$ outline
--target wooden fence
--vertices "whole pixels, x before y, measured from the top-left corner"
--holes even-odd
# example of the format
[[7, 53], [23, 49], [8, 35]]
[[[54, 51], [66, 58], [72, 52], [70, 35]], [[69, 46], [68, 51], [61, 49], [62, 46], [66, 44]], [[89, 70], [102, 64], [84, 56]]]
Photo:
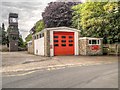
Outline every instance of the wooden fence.
[[112, 55], [120, 55], [120, 44], [103, 44], [103, 54]]

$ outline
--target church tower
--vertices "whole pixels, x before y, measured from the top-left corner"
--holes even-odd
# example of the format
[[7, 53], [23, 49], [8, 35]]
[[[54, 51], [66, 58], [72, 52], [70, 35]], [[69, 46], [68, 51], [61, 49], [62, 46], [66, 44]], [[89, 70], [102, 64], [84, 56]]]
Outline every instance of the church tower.
[[8, 31], [9, 45], [9, 51], [18, 51], [18, 40], [19, 36], [18, 23], [18, 14], [14, 13], [9, 13], [9, 21], [8, 19], [9, 23]]

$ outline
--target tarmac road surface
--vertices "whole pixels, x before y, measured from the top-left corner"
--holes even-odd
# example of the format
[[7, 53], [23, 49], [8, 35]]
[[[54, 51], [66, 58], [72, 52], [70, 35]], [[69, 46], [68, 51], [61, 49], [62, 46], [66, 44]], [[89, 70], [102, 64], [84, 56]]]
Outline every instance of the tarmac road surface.
[[110, 64], [105, 64], [97, 65], [87, 66], [83, 66], [69, 67], [61, 69], [49, 70], [37, 71], [33, 73], [27, 75], [21, 76], [12, 76], [4, 77], [3, 75], [3, 82], [2, 87], [5, 88], [118, 88], [118, 63], [114, 63]]

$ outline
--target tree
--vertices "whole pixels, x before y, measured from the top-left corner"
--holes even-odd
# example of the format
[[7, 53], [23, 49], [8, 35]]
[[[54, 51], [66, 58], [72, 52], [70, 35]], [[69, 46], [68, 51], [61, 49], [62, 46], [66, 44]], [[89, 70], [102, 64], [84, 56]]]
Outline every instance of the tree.
[[46, 29], [47, 28], [56, 27], [65, 26], [70, 27], [72, 23], [71, 21], [72, 17], [72, 12], [74, 11], [70, 8], [73, 6], [79, 3], [75, 2], [52, 2], [50, 3], [49, 3], [47, 7], [46, 6], [45, 10], [42, 14], [43, 20], [45, 24]]
[[30, 34], [29, 33], [25, 39], [26, 41], [27, 42], [31, 40], [32, 40], [32, 35]]
[[[73, 24], [72, 22], [73, 27], [78, 28], [79, 25], [81, 32], [82, 36], [93, 37], [100, 37], [104, 39], [104, 43], [115, 43], [118, 39], [118, 26], [120, 26], [120, 20], [119, 22], [120, 18], [119, 16], [120, 14], [118, 10], [118, 3], [110, 2], [88, 2], [86, 3], [77, 5], [71, 8], [74, 10], [73, 17]], [[79, 24], [78, 22], [79, 19]]]
[[0, 44], [2, 44], [2, 28], [0, 26]]
[[44, 29], [45, 27], [43, 20], [40, 20], [36, 22], [35, 27], [35, 33], [36, 33]]
[[24, 42], [21, 35], [19, 35], [18, 42], [18, 46], [21, 47], [25, 47]]
[[2, 27], [0, 31], [1, 35], [0, 35], [2, 43], [1, 41], [0, 44], [1, 42], [3, 46], [4, 45], [7, 43], [6, 39], [7, 41], [6, 37], [6, 33], [4, 23], [2, 23]]
[[31, 40], [32, 40], [32, 35], [33, 34], [37, 33], [38, 32], [39, 32], [45, 28], [45, 24], [44, 24], [43, 20], [38, 20], [40, 21], [37, 21], [35, 25], [32, 27], [30, 31], [32, 31], [32, 33], [31, 35], [31, 33], [29, 34], [28, 34], [26, 38], [25, 37], [26, 43]]
[[37, 21], [35, 25], [31, 28], [30, 32], [32, 33], [30, 34], [34, 34], [44, 29], [45, 27], [44, 21], [42, 20], [38, 20], [40, 21]]
[[105, 26], [106, 28], [105, 27], [107, 39], [108, 43], [115, 43], [120, 42], [120, 31], [119, 33], [120, 27], [120, 10], [119, 5], [120, 7], [120, 2], [118, 3], [111, 2], [113, 3], [108, 2], [110, 3], [108, 3], [103, 7], [105, 11], [106, 15], [106, 18], [108, 21], [110, 23]]

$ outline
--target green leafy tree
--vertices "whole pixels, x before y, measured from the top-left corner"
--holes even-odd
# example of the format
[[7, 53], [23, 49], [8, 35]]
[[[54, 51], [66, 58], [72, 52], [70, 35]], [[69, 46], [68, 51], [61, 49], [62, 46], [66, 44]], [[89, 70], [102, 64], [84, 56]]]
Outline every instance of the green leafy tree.
[[109, 23], [105, 26], [105, 30], [107, 38], [108, 43], [113, 43], [120, 42], [120, 31], [119, 33], [120, 27], [120, 7], [119, 9], [120, 3], [116, 3], [112, 2], [111, 4], [110, 2], [108, 3], [103, 7], [105, 11], [106, 15], [105, 16]]
[[37, 21], [35, 25], [31, 28], [30, 32], [33, 34], [34, 34], [44, 29], [45, 27], [44, 21], [42, 20], [38, 20], [40, 21]]
[[[38, 20], [34, 26], [33, 26], [31, 30], [33, 33], [33, 34], [39, 32], [45, 28], [45, 24], [44, 24], [43, 20], [39, 20], [39, 22]], [[26, 38], [25, 37], [26, 43], [31, 40], [32, 40], [32, 34], [28, 34]]]
[[3, 46], [4, 45], [7, 43], [6, 33], [4, 23], [2, 23], [2, 28], [0, 30], [0, 38], [1, 38], [0, 42]]
[[40, 20], [36, 22], [35, 27], [35, 31], [36, 33], [44, 29], [45, 28], [45, 24], [44, 24], [43, 20]]
[[89, 2], [81, 4], [80, 4], [73, 7], [71, 8], [74, 10], [73, 17], [73, 25], [72, 23], [73, 27], [74, 27], [81, 30], [81, 32], [82, 36], [93, 37], [100, 37], [104, 38], [104, 43], [113, 43], [118, 42], [118, 32], [119, 34], [118, 30], [118, 26], [120, 26], [120, 21], [119, 21], [120, 19], [119, 14], [120, 14], [118, 10], [118, 3], [110, 2]]
[[20, 35], [18, 39], [18, 46], [21, 47], [25, 47], [25, 45], [21, 35]]
[[32, 40], [32, 35], [30, 34], [28, 35], [27, 36], [25, 39], [27, 43], [29, 41]]

